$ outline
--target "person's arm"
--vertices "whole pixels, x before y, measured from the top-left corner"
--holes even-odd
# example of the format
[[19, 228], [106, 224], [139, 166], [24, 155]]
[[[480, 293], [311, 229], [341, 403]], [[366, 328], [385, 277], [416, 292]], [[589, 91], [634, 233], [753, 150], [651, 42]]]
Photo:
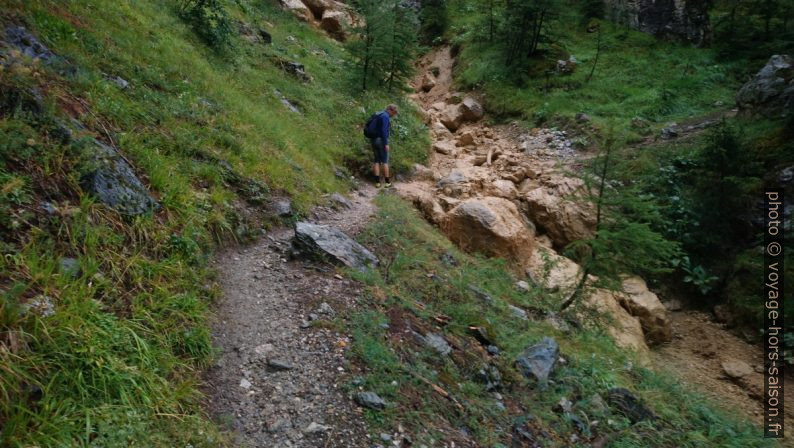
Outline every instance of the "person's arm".
[[388, 148], [389, 140], [389, 134], [390, 128], [389, 123], [390, 119], [387, 113], [383, 113], [381, 123], [382, 128], [381, 129], [381, 133], [385, 150], [388, 151], [389, 147]]

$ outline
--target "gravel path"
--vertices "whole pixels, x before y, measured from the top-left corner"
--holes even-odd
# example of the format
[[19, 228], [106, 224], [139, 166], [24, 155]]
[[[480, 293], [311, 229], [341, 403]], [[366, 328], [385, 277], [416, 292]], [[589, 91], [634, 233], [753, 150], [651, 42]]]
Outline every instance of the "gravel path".
[[[226, 250], [213, 262], [224, 296], [216, 303], [212, 340], [220, 355], [205, 377], [208, 409], [214, 418], [234, 434], [233, 441], [240, 447], [371, 447], [360, 411], [343, 389], [350, 380], [344, 353], [350, 346], [349, 336], [334, 331], [333, 319], [344, 318], [347, 309], [354, 306], [360, 292], [360, 285], [338, 274], [332, 266], [288, 259], [288, 249], [294, 232], [289, 227], [272, 230], [251, 246]], [[337, 204], [338, 211], [328, 207], [318, 207], [312, 214], [314, 222], [333, 225], [352, 235], [367, 221], [374, 209], [371, 199], [377, 192], [367, 184], [352, 195], [350, 208]]]

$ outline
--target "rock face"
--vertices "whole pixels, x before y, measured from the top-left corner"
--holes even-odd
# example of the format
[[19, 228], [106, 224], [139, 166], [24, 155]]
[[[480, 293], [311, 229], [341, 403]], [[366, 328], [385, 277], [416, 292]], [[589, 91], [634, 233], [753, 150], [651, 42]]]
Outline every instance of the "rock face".
[[94, 140], [94, 155], [91, 170], [81, 178], [81, 187], [88, 193], [96, 197], [99, 201], [125, 215], [140, 215], [160, 208], [159, 203], [151, 196], [130, 165], [115, 149], [98, 141]]
[[280, 0], [282, 7], [287, 10], [293, 13], [298, 19], [302, 21], [309, 22], [313, 19], [313, 15], [311, 11], [302, 1], [298, 0]]
[[523, 375], [527, 378], [536, 380], [544, 388], [549, 376], [552, 372], [556, 364], [559, 352], [559, 347], [555, 340], [545, 336], [540, 342], [525, 349], [516, 359], [516, 364]]
[[520, 216], [515, 204], [505, 199], [492, 197], [467, 199], [449, 212], [441, 222], [441, 226], [447, 236], [460, 247], [465, 250], [482, 252], [487, 255], [507, 258], [520, 261], [527, 260], [531, 254], [534, 244], [533, 235]]
[[344, 3], [333, 0], [280, 0], [281, 4], [283, 8], [290, 11], [300, 20], [313, 24], [323, 30], [336, 39], [342, 41], [346, 40], [347, 36], [347, 28], [354, 25], [360, 21], [360, 20], [353, 12], [349, 6]]
[[736, 96], [736, 102], [741, 109], [760, 112], [765, 115], [773, 116], [785, 115], [791, 113], [794, 106], [794, 62], [789, 55], [773, 55], [766, 64], [752, 79], [742, 86]]
[[672, 326], [667, 310], [656, 295], [648, 289], [644, 280], [637, 276], [625, 278], [622, 283], [623, 294], [617, 294], [621, 305], [632, 315], [639, 319], [645, 334], [646, 340], [651, 343], [662, 343], [672, 341]]
[[31, 34], [23, 27], [15, 26], [11, 26], [5, 29], [5, 43], [9, 46], [16, 49], [26, 56], [32, 59], [37, 59], [46, 64], [48, 64], [62, 61], [62, 59], [42, 44]]
[[337, 228], [305, 222], [298, 222], [295, 227], [295, 237], [292, 244], [295, 252], [309, 256], [329, 259], [361, 271], [365, 270], [369, 266], [374, 266], [378, 264], [377, 258], [368, 250], [353, 240]]
[[708, 11], [710, 2], [706, 0], [605, 0], [607, 18], [619, 23], [625, 23], [638, 30], [660, 37], [681, 39], [700, 45], [707, 42], [710, 31]]

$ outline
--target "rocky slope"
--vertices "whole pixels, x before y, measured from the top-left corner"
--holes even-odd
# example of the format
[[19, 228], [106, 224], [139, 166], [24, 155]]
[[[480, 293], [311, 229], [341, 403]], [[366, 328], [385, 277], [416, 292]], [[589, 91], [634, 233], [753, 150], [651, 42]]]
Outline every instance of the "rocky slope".
[[[397, 193], [414, 204], [454, 242], [463, 249], [512, 260], [519, 273], [563, 297], [571, 294], [581, 279], [582, 270], [576, 263], [560, 255], [556, 250], [575, 240], [592, 237], [595, 226], [594, 208], [587, 202], [584, 182], [568, 173], [577, 168], [574, 153], [565, 132], [549, 129], [534, 129], [525, 134], [514, 127], [491, 127], [482, 122], [483, 110], [476, 98], [450, 91], [453, 60], [449, 48], [443, 48], [426, 56], [420, 63], [420, 74], [415, 81], [414, 99], [426, 112], [426, 121], [434, 138], [433, 151], [428, 166], [414, 166], [414, 181], [396, 185]], [[648, 360], [647, 344], [670, 341], [670, 322], [666, 310], [656, 295], [650, 292], [642, 279], [627, 276], [621, 293], [593, 288], [587, 299], [589, 305], [609, 315], [615, 322], [607, 328], [619, 345], [636, 350], [642, 359]]]

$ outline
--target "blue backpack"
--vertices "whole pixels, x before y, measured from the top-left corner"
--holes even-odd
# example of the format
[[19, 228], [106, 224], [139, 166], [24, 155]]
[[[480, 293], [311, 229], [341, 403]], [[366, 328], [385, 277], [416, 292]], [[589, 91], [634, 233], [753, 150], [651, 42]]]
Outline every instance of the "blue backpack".
[[380, 113], [381, 112], [376, 112], [371, 115], [366, 122], [363, 129], [363, 133], [365, 137], [370, 138], [374, 138], [378, 137], [377, 125], [378, 121], [377, 119]]

